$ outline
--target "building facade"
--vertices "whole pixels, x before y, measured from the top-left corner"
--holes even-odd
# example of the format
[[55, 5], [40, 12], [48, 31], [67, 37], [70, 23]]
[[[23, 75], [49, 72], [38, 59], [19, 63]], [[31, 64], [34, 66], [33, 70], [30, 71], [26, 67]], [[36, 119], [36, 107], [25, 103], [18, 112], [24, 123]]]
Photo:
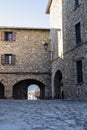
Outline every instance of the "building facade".
[[52, 64], [51, 66], [52, 70], [52, 97], [55, 98], [63, 98], [73, 100], [80, 100], [87, 101], [87, 1], [85, 0], [49, 0], [47, 8], [46, 13], [50, 14], [50, 25], [51, 29], [50, 33], [51, 37], [51, 46]]
[[49, 43], [49, 29], [43, 29], [25, 28], [21, 28], [1, 27], [0, 30], [0, 98], [4, 98], [23, 99], [27, 99], [28, 86], [34, 84], [38, 85], [40, 89], [40, 97], [41, 99], [48, 98], [51, 96], [51, 89], [50, 81], [51, 83], [50, 64], [50, 55], [48, 51], [47, 53], [44, 49], [43, 43], [44, 41]]

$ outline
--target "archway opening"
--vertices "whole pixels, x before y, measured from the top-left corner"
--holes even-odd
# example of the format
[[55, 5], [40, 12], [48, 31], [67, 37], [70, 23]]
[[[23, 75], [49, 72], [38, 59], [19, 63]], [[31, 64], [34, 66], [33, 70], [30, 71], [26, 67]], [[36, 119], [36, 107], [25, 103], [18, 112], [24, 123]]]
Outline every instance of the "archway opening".
[[2, 83], [0, 83], [0, 99], [4, 99], [4, 87]]
[[28, 89], [28, 100], [36, 100], [40, 99], [40, 89], [38, 85], [34, 84], [33, 84], [29, 86]]
[[[28, 79], [20, 81], [13, 86], [13, 98], [16, 99], [28, 99], [29, 97], [28, 96], [28, 92], [31, 92], [27, 90], [33, 90], [31, 89], [36, 88], [34, 87], [35, 85], [37, 89], [38, 86], [39, 93], [40, 94], [36, 94], [36, 97], [39, 99], [44, 99], [45, 97], [45, 86], [42, 82], [35, 80], [31, 79]], [[34, 92], [37, 93], [38, 93], [38, 92]]]
[[62, 76], [62, 72], [59, 70], [58, 70], [55, 75], [54, 80], [54, 98], [57, 99], [63, 99], [64, 97], [63, 85]]

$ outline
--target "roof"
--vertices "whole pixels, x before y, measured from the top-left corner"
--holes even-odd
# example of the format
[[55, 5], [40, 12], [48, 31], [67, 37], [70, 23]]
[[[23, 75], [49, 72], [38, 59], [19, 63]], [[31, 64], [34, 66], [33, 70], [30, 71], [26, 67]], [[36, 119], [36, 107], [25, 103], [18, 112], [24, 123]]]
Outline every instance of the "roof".
[[48, 3], [46, 10], [46, 13], [49, 14], [50, 13], [50, 9], [52, 2], [52, 0], [49, 0]]
[[40, 28], [28, 27], [21, 27], [9, 26], [0, 26], [0, 29], [11, 29], [24, 30], [50, 30], [50, 28]]

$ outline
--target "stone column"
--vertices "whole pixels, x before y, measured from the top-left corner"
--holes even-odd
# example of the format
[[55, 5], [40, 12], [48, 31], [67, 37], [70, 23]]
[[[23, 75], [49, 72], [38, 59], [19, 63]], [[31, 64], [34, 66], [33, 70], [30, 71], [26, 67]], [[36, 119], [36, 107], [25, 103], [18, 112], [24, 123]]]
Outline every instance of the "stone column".
[[12, 99], [13, 96], [12, 91], [12, 86], [8, 86], [8, 85], [9, 84], [5, 85], [5, 98], [8, 99]]
[[52, 89], [52, 99], [54, 99], [54, 90], [53, 79], [52, 81], [52, 85], [51, 83], [52, 87], [51, 85]]

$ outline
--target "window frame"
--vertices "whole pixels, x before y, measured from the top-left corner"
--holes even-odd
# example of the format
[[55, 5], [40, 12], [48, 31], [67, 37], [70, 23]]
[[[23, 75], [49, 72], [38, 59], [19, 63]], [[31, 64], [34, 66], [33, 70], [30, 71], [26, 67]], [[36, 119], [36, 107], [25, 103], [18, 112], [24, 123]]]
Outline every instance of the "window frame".
[[81, 59], [79, 60], [77, 60], [76, 63], [76, 74], [77, 80], [77, 84], [82, 84], [83, 82], [83, 63]]
[[81, 44], [82, 39], [81, 36], [81, 22], [80, 21], [76, 23], [75, 26], [75, 32], [76, 44], [77, 45]]
[[2, 65], [14, 65], [16, 60], [15, 59], [15, 55], [11, 54], [3, 54], [5, 55], [1, 55], [1, 61]]
[[12, 64], [12, 54], [5, 54], [5, 64]]
[[4, 36], [5, 34], [5, 41], [12, 41], [13, 37], [12, 32], [5, 32]]
[[5, 41], [10, 42], [16, 41], [16, 32], [10, 31], [2, 31], [1, 34], [1, 41]]

